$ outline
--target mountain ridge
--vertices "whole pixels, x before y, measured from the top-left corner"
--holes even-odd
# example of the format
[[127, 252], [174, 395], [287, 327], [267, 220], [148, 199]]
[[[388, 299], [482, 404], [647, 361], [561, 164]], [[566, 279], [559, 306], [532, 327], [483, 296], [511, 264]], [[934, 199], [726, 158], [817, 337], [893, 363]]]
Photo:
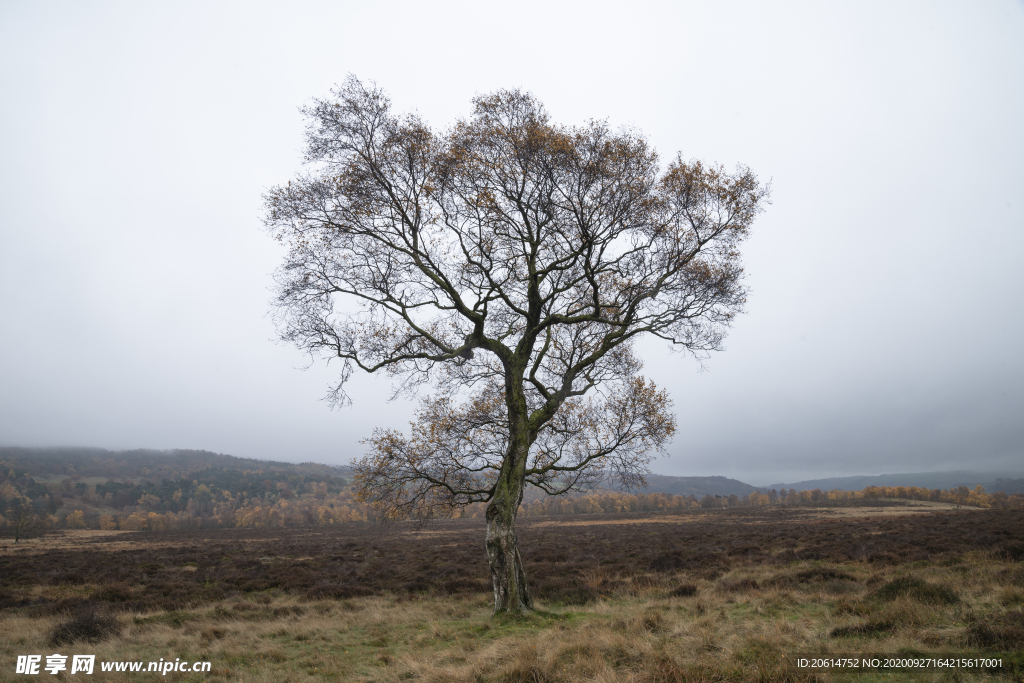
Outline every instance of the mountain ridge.
[[980, 485], [989, 492], [1003, 490], [1010, 493], [1005, 487], [1016, 488], [1024, 472], [986, 472], [966, 470], [936, 472], [899, 473], [876, 475], [858, 475], [806, 480], [790, 483], [776, 483], [758, 488], [762, 491], [781, 489], [811, 490], [815, 489], [828, 490], [836, 489], [852, 491], [861, 490], [869, 486], [913, 486], [932, 489], [948, 489], [963, 486], [970, 488]]
[[[328, 465], [309, 461], [300, 463], [246, 458], [203, 450], [179, 449], [162, 450], [138, 449], [116, 451], [89, 447], [33, 447], [1, 446], [0, 451], [0, 467], [26, 470], [36, 478], [49, 479], [70, 476], [120, 478], [175, 478], [212, 467], [218, 468], [351, 478], [354, 471], [350, 465]], [[765, 493], [773, 489], [860, 491], [869, 486], [913, 486], [932, 489], [951, 489], [962, 485], [971, 488], [981, 484], [987, 492], [1024, 493], [1024, 472], [987, 472], [960, 470], [947, 472], [927, 472], [845, 476], [757, 486], [723, 476], [678, 476], [653, 473], [647, 476], [647, 485], [638, 491], [645, 493], [662, 493], [690, 496], [746, 496], [753, 492]]]

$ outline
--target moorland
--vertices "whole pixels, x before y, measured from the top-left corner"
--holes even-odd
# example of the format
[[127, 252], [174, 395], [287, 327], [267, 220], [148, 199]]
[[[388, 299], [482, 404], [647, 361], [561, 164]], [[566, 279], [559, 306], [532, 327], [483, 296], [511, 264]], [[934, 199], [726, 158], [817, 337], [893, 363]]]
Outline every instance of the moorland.
[[[358, 522], [291, 528], [206, 528], [158, 531], [62, 529], [0, 548], [0, 659], [9, 677], [17, 654], [95, 653], [98, 661], [177, 658], [212, 662], [210, 674], [172, 674], [178, 680], [237, 681], [610, 681], [1019, 680], [1024, 676], [1024, 510], [966, 507], [948, 502], [857, 498], [789, 506], [693, 507], [670, 511], [522, 517], [517, 530], [538, 610], [525, 618], [493, 618], [481, 519], [468, 518], [420, 525]], [[790, 664], [797, 653], [855, 653], [994, 653], [1005, 662], [1001, 670], [840, 673], [802, 672]], [[129, 680], [138, 674], [104, 672], [103, 680]]]

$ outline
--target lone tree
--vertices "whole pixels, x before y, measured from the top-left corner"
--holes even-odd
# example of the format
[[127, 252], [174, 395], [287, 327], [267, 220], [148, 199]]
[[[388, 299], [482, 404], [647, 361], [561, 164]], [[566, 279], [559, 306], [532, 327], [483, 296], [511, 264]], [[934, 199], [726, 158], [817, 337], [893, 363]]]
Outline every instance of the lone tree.
[[32, 538], [43, 535], [46, 530], [46, 525], [33, 508], [29, 500], [24, 498], [8, 501], [9, 505], [5, 511], [6, 518], [3, 525], [0, 529], [8, 536], [13, 537], [16, 545], [23, 538]]
[[630, 486], [641, 485], [653, 452], [661, 451], [677, 428], [669, 397], [639, 374], [642, 365], [631, 348], [640, 335], [652, 335], [699, 357], [720, 347], [726, 328], [745, 302], [739, 246], [770, 193], [745, 166], [730, 174], [720, 167], [676, 158], [661, 172], [656, 153], [638, 131], [613, 131], [599, 120], [574, 129], [552, 123], [540, 102], [527, 92], [507, 89], [473, 99], [473, 116], [437, 133], [415, 115], [395, 115], [385, 93], [350, 76], [331, 96], [304, 107], [308, 172], [266, 194], [265, 221], [272, 235], [287, 246], [287, 257], [277, 273], [276, 318], [281, 337], [316, 357], [342, 359], [340, 379], [327, 396], [335, 405], [348, 403], [344, 385], [355, 369], [395, 377], [395, 395], [434, 388], [421, 404], [411, 434], [376, 429], [356, 470], [360, 497], [389, 518], [444, 517], [473, 502], [486, 502], [486, 546], [493, 583], [495, 611], [522, 612], [533, 606], [513, 527], [527, 482], [553, 495], [583, 489], [609, 477]]

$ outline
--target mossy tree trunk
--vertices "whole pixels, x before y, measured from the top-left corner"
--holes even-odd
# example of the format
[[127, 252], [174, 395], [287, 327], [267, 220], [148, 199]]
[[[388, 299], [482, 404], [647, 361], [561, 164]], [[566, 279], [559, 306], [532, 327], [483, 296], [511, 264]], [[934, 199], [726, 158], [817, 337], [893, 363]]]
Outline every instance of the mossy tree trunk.
[[535, 437], [530, 425], [525, 394], [522, 388], [522, 376], [525, 360], [516, 357], [506, 370], [506, 404], [509, 410], [509, 442], [492, 498], [487, 506], [486, 517], [487, 525], [486, 546], [494, 592], [494, 613], [522, 613], [534, 609], [515, 531], [515, 522], [524, 492], [526, 470], [530, 448]]
[[515, 520], [523, 496], [524, 484], [522, 473], [525, 462], [525, 453], [517, 465], [503, 469], [494, 496], [487, 507], [486, 516], [487, 525], [486, 546], [494, 592], [494, 612], [523, 613], [533, 609], [533, 601], [529, 591], [526, 575], [519, 549], [515, 529]]

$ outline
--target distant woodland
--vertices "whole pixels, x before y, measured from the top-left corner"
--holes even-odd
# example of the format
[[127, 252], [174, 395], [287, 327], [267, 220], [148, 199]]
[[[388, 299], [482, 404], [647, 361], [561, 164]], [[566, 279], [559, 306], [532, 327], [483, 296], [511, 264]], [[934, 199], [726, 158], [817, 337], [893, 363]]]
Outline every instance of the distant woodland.
[[[355, 501], [350, 469], [311, 463], [298, 464], [252, 460], [204, 451], [107, 451], [99, 449], [46, 449], [0, 448], [0, 528], [8, 534], [30, 514], [38, 532], [50, 529], [163, 530], [228, 527], [250, 528], [317, 525], [376, 521], [373, 511]], [[601, 489], [581, 495], [551, 497], [536, 489], [528, 490], [518, 514], [526, 517], [657, 511], [680, 511], [731, 507], [792, 505], [829, 505], [863, 498], [925, 500], [989, 508], [1024, 509], [1024, 493], [986, 492], [982, 486], [947, 489], [870, 486], [859, 491], [774, 489], [765, 492], [725, 478], [702, 478], [723, 480], [716, 485], [747, 487], [746, 494], [639, 493]], [[458, 513], [463, 518], [483, 518], [485, 505], [476, 503]], [[677, 478], [690, 490], [700, 489], [698, 478]], [[1010, 489], [1018, 482], [1004, 481]]]

